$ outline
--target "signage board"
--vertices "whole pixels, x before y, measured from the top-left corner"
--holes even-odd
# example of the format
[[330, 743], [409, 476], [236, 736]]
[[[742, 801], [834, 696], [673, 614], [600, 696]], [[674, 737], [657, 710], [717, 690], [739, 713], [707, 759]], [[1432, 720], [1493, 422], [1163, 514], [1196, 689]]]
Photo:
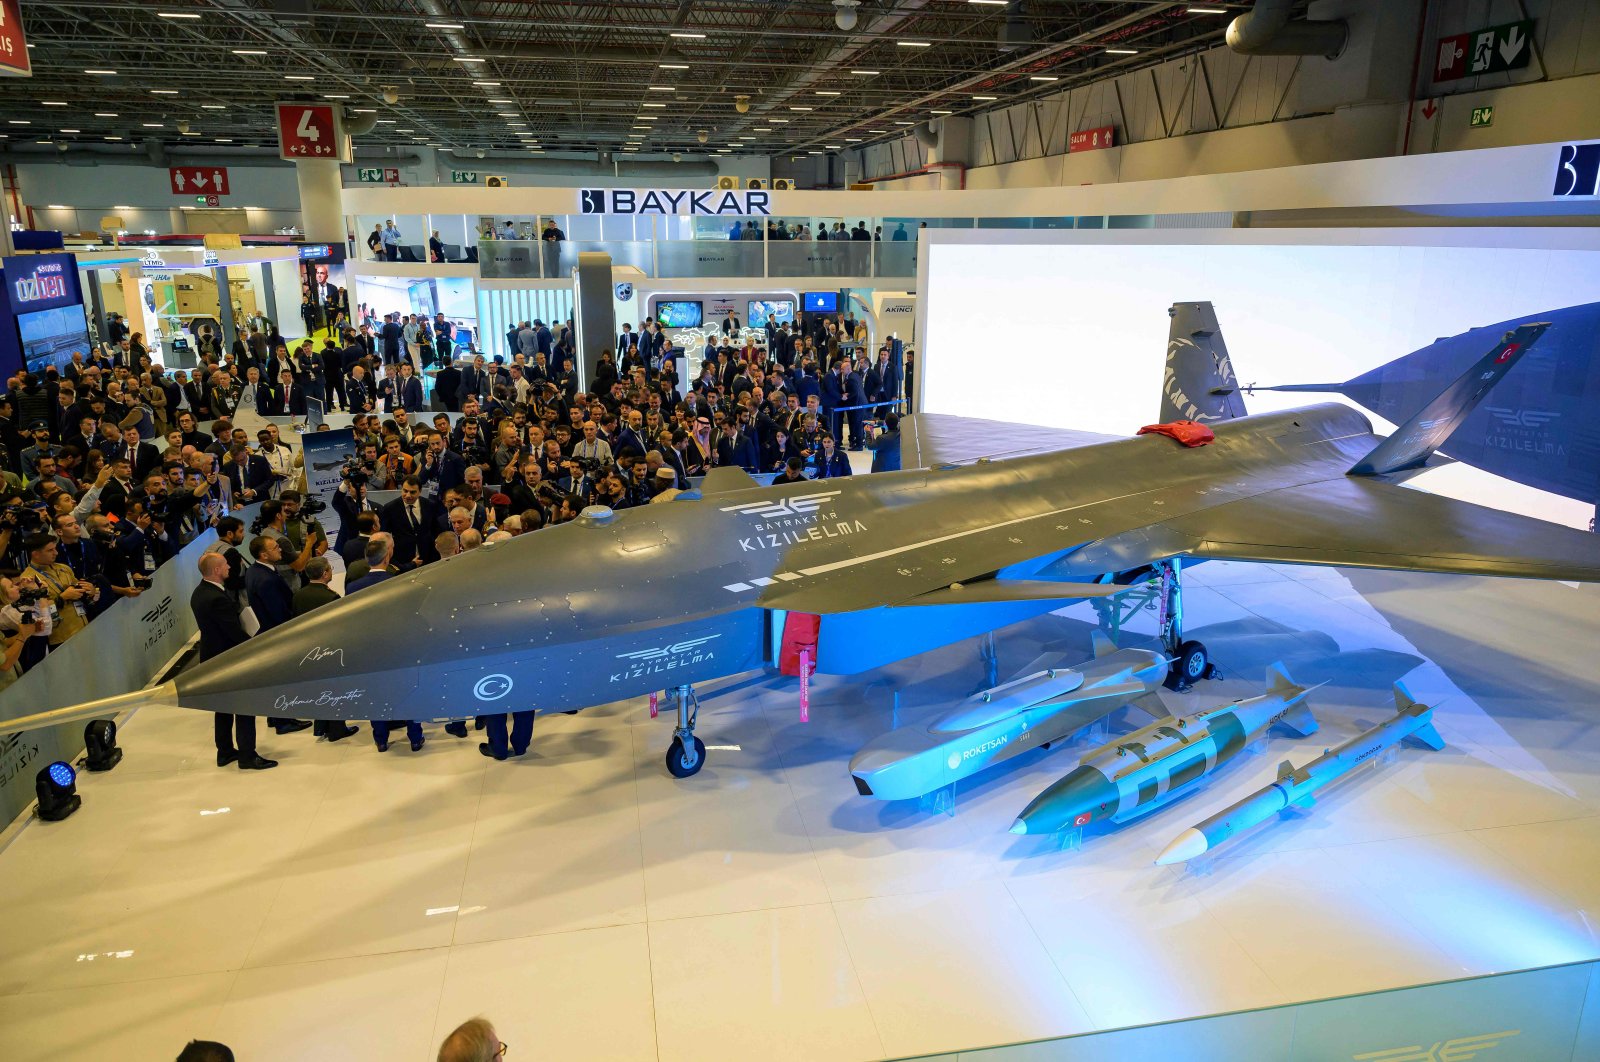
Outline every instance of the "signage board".
[[362, 183], [399, 183], [399, 168], [363, 167], [357, 169], [358, 181]]
[[298, 248], [299, 256], [302, 261], [320, 259], [331, 257], [333, 248], [328, 244], [305, 244]]
[[192, 194], [207, 196], [229, 195], [228, 168], [216, 166], [169, 166], [169, 181], [173, 195]]
[[1451, 81], [1470, 76], [1497, 73], [1528, 66], [1532, 55], [1533, 19], [1524, 20], [1493, 26], [1467, 33], [1440, 38], [1437, 43], [1433, 81], [1438, 82]]
[[8, 296], [14, 312], [23, 313], [81, 302], [74, 256], [66, 254], [18, 256], [4, 259], [4, 272]]
[[1600, 141], [1585, 143], [1568, 143], [1560, 146], [1552, 195], [1556, 197], [1594, 197], [1600, 194]]
[[493, 188], [510, 187], [509, 177], [502, 175], [489, 175], [484, 177], [484, 186]]
[[1069, 153], [1108, 148], [1115, 145], [1115, 126], [1103, 126], [1090, 129], [1082, 130], [1070, 134], [1068, 144]]
[[1494, 106], [1473, 107], [1470, 118], [1470, 128], [1485, 127], [1492, 125], [1494, 112]]
[[662, 215], [681, 216], [771, 216], [771, 192], [764, 190], [699, 190], [639, 189], [578, 189], [580, 214]]
[[[28, 363], [56, 351], [82, 349], [87, 337], [83, 331], [82, 301], [75, 256], [68, 254], [27, 254], [0, 259], [4, 282], [0, 287], [0, 374], [7, 376], [19, 371]], [[43, 313], [32, 320], [52, 325], [44, 333], [28, 336], [18, 318]], [[52, 318], [47, 311], [64, 311]], [[67, 327], [75, 319], [77, 328]]]
[[0, 76], [31, 77], [31, 63], [28, 53], [20, 12], [20, 0], [0, 0]]
[[281, 158], [292, 161], [304, 159], [325, 159], [350, 162], [349, 138], [344, 135], [340, 108], [331, 105], [292, 103], [280, 103], [275, 106]]
[[451, 170], [451, 184], [475, 184], [479, 183], [479, 176], [478, 171]]

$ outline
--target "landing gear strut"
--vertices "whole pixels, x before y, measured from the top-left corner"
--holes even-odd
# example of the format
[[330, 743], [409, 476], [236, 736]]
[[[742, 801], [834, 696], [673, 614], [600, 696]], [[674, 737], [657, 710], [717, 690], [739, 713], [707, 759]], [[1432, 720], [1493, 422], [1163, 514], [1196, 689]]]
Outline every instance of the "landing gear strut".
[[1222, 677], [1220, 671], [1210, 662], [1207, 649], [1200, 641], [1183, 639], [1183, 618], [1180, 559], [1172, 558], [1153, 565], [1159, 585], [1159, 636], [1164, 652], [1171, 660], [1165, 685], [1176, 692], [1185, 692], [1201, 679]]
[[1101, 624], [1116, 642], [1125, 623], [1142, 610], [1155, 610], [1158, 614], [1159, 639], [1164, 653], [1171, 661], [1165, 685], [1177, 692], [1187, 691], [1194, 683], [1204, 678], [1222, 678], [1221, 672], [1211, 663], [1205, 646], [1199, 641], [1184, 639], [1181, 581], [1181, 560], [1172, 558], [1100, 580], [1131, 584], [1134, 588], [1113, 598], [1094, 599], [1093, 605]]
[[684, 684], [674, 688], [678, 717], [673, 740], [666, 754], [667, 769], [674, 777], [685, 778], [693, 776], [703, 767], [706, 756], [705, 744], [694, 735], [699, 705], [691, 685]]

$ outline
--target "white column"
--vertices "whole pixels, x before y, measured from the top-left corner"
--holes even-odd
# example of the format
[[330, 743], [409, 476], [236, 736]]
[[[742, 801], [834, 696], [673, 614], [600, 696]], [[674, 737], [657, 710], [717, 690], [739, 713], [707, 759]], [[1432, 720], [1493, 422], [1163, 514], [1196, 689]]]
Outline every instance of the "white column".
[[303, 159], [295, 162], [301, 212], [301, 226], [309, 242], [343, 244], [346, 238], [345, 224], [342, 208], [342, 184], [339, 162], [328, 159]]

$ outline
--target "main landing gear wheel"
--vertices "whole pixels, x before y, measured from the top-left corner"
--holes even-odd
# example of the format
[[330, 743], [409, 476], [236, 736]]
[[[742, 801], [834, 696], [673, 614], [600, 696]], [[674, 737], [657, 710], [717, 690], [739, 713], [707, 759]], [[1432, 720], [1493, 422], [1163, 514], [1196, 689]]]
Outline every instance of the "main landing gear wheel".
[[698, 773], [705, 763], [706, 753], [705, 745], [698, 737], [690, 735], [691, 744], [686, 747], [682, 739], [675, 736], [666, 754], [666, 765], [670, 774], [677, 778], [688, 778]]
[[1165, 686], [1177, 692], [1184, 692], [1200, 679], [1217, 677], [1216, 669], [1210, 662], [1206, 647], [1200, 641], [1188, 640], [1180, 644], [1171, 664]]

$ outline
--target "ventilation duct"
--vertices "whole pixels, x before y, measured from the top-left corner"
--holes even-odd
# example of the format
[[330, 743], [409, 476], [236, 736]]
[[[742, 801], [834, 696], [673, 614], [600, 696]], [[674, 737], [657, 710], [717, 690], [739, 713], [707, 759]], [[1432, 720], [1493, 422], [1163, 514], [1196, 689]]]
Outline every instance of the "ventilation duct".
[[1255, 8], [1231, 21], [1226, 32], [1227, 44], [1236, 53], [1248, 55], [1320, 55], [1330, 59], [1337, 58], [1344, 48], [1348, 37], [1348, 24], [1344, 21], [1289, 20], [1295, 0], [1256, 0]]
[[378, 121], [378, 115], [374, 109], [373, 113], [355, 113], [350, 107], [343, 108], [342, 123], [343, 130], [346, 134], [353, 137], [365, 135], [374, 129]]
[[913, 133], [918, 143], [926, 150], [932, 151], [938, 147], [939, 135], [931, 122], [923, 122], [914, 127]]
[[1010, 0], [1006, 7], [1005, 16], [998, 33], [997, 50], [1002, 53], [1006, 53], [1030, 47], [1035, 41], [1033, 26], [1025, 19], [1024, 0]]

